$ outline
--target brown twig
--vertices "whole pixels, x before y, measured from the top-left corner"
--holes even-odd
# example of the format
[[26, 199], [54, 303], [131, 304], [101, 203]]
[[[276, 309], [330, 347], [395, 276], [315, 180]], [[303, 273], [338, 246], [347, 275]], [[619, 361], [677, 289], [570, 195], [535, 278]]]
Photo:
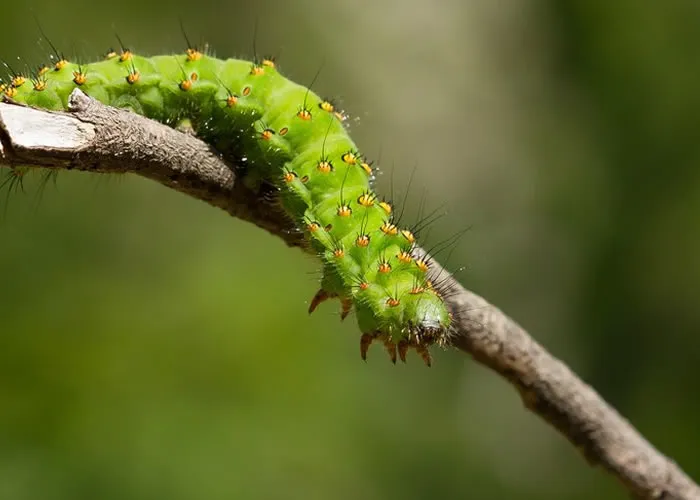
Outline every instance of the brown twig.
[[[0, 104], [0, 166], [24, 165], [96, 172], [130, 172], [146, 177], [227, 211], [231, 215], [253, 223], [280, 237], [290, 246], [303, 246], [302, 234], [295, 230], [286, 216], [265, 200], [264, 193], [255, 192], [236, 181], [235, 165], [228, 165], [208, 146], [194, 137], [128, 112], [106, 107], [75, 90], [70, 98], [70, 113], [52, 113], [7, 103]], [[527, 407], [555, 427], [581, 451], [590, 463], [600, 465], [620, 480], [635, 497], [650, 499], [700, 500], [700, 488], [671, 460], [659, 452], [589, 386], [582, 381], [565, 365], [550, 354], [508, 316], [479, 296], [465, 289], [435, 262], [431, 271], [440, 276], [456, 326], [452, 344], [500, 374], [516, 387]]]

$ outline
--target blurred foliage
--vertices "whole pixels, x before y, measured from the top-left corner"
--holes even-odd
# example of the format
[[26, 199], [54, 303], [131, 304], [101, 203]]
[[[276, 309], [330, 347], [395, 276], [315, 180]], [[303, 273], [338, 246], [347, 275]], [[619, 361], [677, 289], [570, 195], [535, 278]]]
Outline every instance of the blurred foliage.
[[[35, 0], [3, 10], [0, 57], [15, 67], [37, 64], [50, 53], [30, 13], [35, 12], [54, 45], [86, 61], [115, 44], [114, 31], [133, 49], [153, 53], [183, 48], [177, 20], [183, 17], [190, 39], [206, 39], [219, 55], [251, 56], [256, 18], [258, 51], [278, 54], [283, 71], [299, 82], [309, 81], [325, 60], [317, 91], [339, 96], [358, 122], [352, 129], [365, 153], [381, 157], [386, 173], [379, 186], [403, 198], [415, 164], [414, 186], [425, 186], [425, 194], [408, 189], [409, 212], [446, 203], [447, 214], [427, 237], [429, 246], [472, 224], [449, 260], [464, 283], [495, 301], [589, 381], [661, 449], [699, 479], [700, 281], [700, 168], [700, 57], [700, 6], [692, 0], [602, 2], [585, 0], [499, 3], [487, 0], [287, 2], [120, 2], [118, 6], [75, 0]], [[436, 353], [434, 367], [427, 371], [415, 356], [407, 366], [391, 366], [379, 349], [371, 350], [367, 365], [359, 360], [358, 333], [352, 320], [341, 325], [331, 304], [309, 318], [305, 308], [317, 285], [318, 264], [273, 238], [210, 207], [142, 179], [64, 173], [37, 198], [38, 180], [28, 180], [25, 192], [8, 197], [0, 233], [0, 500], [299, 498], [483, 498], [554, 499], [627, 498], [608, 475], [586, 466], [572, 446], [523, 408], [507, 383], [455, 352]]]

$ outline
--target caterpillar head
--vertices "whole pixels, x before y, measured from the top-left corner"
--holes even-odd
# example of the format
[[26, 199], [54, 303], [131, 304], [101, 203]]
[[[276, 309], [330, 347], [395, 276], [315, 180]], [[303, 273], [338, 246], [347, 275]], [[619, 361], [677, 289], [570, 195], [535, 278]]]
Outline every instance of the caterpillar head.
[[[360, 341], [360, 350], [362, 359], [366, 359], [367, 352], [372, 342], [379, 341], [383, 344], [392, 362], [396, 362], [398, 356], [405, 363], [408, 350], [414, 349], [423, 359], [426, 364], [430, 367], [431, 359], [428, 349], [434, 344], [445, 345], [451, 322], [451, 318], [439, 293], [429, 287], [412, 287], [401, 293], [393, 295], [387, 294], [383, 287], [375, 285], [361, 286], [352, 298], [342, 297], [343, 309], [342, 317], [347, 316], [349, 305], [353, 306], [356, 313], [358, 324], [363, 334]], [[341, 295], [318, 292], [324, 299]], [[313, 308], [319, 304], [315, 297]]]

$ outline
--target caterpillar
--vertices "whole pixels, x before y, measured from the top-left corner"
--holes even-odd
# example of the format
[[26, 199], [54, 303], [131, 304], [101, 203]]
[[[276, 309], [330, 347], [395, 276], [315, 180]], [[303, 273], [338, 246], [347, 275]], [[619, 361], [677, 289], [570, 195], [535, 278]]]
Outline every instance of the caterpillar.
[[76, 88], [107, 105], [127, 109], [173, 127], [186, 127], [236, 165], [238, 177], [250, 188], [271, 187], [276, 201], [305, 235], [306, 241], [322, 261], [321, 287], [310, 302], [309, 314], [328, 299], [340, 299], [342, 320], [354, 310], [361, 333], [360, 354], [365, 361], [370, 345], [376, 341], [383, 345], [393, 363], [399, 358], [405, 362], [409, 349], [415, 350], [429, 367], [431, 363], [430, 345], [446, 345], [452, 319], [438, 286], [429, 280], [430, 260], [417, 251], [417, 236], [408, 228], [401, 228], [391, 203], [374, 192], [375, 167], [359, 150], [347, 131], [346, 116], [331, 100], [323, 99], [309, 88], [283, 77], [273, 57], [253, 60], [219, 59], [191, 45], [183, 53], [145, 57], [123, 48], [118, 52], [110, 50], [102, 60], [86, 64], [71, 62], [58, 54], [51, 66], [41, 66], [31, 73], [13, 73], [0, 86], [3, 99], [48, 110], [67, 110], [69, 94]]

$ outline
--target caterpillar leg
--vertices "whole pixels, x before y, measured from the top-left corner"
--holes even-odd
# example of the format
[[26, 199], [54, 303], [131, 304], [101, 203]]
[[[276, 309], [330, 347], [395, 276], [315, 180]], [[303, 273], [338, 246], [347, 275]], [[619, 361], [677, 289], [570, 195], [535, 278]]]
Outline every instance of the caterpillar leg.
[[308, 311], [309, 314], [313, 313], [320, 304], [334, 297], [336, 295], [333, 295], [323, 289], [319, 289], [312, 299]]
[[421, 357], [427, 367], [431, 367], [432, 363], [432, 358], [430, 354], [426, 345], [425, 344], [415, 345], [414, 347], [416, 351]]
[[375, 337], [370, 334], [366, 333], [361, 336], [360, 341], [360, 352], [362, 360], [366, 362], [367, 352]]
[[389, 356], [392, 363], [396, 365], [397, 357], [397, 345], [393, 342], [392, 342], [390, 338], [386, 337], [383, 339], [384, 347]]
[[406, 356], [410, 348], [415, 349], [416, 353], [421, 357], [424, 363], [428, 367], [432, 367], [432, 358], [430, 353], [426, 344], [420, 344], [414, 341], [410, 342], [406, 340], [399, 341], [398, 348], [399, 356], [402, 362], [406, 363]]
[[409, 347], [409, 342], [406, 340], [401, 340], [398, 345], [398, 350], [399, 356], [402, 362], [406, 364], [406, 357]]
[[352, 309], [353, 304], [351, 299], [347, 298], [341, 298], [341, 304], [342, 308], [341, 315], [341, 321], [345, 319], [350, 313]]
[[397, 355], [397, 347], [395, 343], [391, 341], [390, 337], [387, 335], [382, 335], [378, 333], [372, 334], [366, 333], [361, 336], [360, 343], [360, 351], [362, 359], [366, 362], [366, 356], [370, 346], [374, 340], [381, 340], [387, 353], [389, 356], [392, 363], [396, 365]]
[[415, 337], [411, 340], [403, 339], [397, 344], [393, 342], [389, 336], [378, 333], [370, 334], [365, 332], [360, 339], [360, 350], [361, 358], [366, 361], [368, 349], [375, 340], [381, 340], [388, 355], [392, 363], [396, 363], [398, 355], [402, 362], [406, 363], [406, 357], [409, 349], [413, 348], [421, 357], [426, 366], [431, 367], [432, 363], [432, 358], [428, 349], [428, 344], [422, 343]]
[[[323, 289], [319, 289], [318, 291], [312, 299], [308, 310], [309, 314], [313, 313], [320, 304], [330, 299], [339, 297], [337, 294], [331, 293]], [[346, 297], [340, 297], [341, 304], [341, 321], [345, 319], [350, 314], [353, 305], [352, 300]]]

